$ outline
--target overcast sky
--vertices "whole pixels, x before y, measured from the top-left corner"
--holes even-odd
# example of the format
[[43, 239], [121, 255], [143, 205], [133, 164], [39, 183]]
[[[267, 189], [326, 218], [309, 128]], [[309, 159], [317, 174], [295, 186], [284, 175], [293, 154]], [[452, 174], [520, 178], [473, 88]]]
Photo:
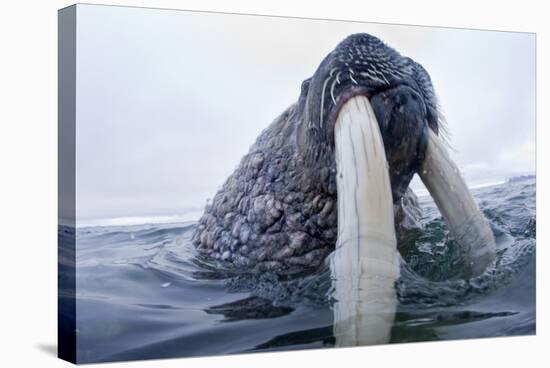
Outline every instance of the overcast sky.
[[466, 30], [216, 14], [132, 8], [79, 5], [77, 16], [77, 219], [82, 223], [100, 219], [145, 216], [178, 216], [201, 209], [233, 170], [260, 132], [279, 114], [297, 99], [301, 82], [313, 74], [321, 60], [347, 35], [359, 32], [371, 33], [423, 65], [430, 74], [451, 134], [452, 155], [463, 170], [470, 186], [497, 181], [513, 175], [535, 171], [535, 38], [534, 34]]

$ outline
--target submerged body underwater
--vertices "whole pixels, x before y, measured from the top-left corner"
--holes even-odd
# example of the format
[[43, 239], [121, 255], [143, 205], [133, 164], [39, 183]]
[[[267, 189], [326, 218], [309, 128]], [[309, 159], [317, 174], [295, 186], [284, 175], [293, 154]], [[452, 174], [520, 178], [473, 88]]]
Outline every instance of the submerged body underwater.
[[[262, 351], [331, 347], [335, 345], [331, 272], [325, 263], [316, 274], [288, 279], [271, 273], [227, 273], [200, 255], [190, 241], [196, 221], [181, 223], [83, 227], [76, 229], [60, 226], [59, 233], [62, 248], [65, 240], [76, 236], [76, 294], [61, 293], [61, 298], [76, 298], [76, 345], [79, 363], [212, 355]], [[536, 236], [536, 186], [534, 178], [529, 177], [471, 191], [495, 235], [497, 250], [496, 259], [481, 276], [470, 279], [463, 278], [460, 272], [464, 259], [452, 244], [447, 226], [430, 196], [419, 197], [422, 214], [421, 227], [408, 230], [399, 239], [398, 248], [402, 258], [400, 276], [395, 285], [398, 303], [389, 343], [443, 340], [535, 334], [536, 328], [536, 283], [535, 272]]]

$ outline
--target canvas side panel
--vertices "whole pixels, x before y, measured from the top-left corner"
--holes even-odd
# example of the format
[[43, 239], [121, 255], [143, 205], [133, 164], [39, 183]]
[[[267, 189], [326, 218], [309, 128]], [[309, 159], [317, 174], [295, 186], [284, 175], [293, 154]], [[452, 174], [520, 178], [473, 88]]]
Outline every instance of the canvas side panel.
[[76, 5], [59, 10], [58, 15], [58, 357], [73, 363], [77, 362], [76, 341], [76, 284], [75, 279], [76, 267], [76, 228], [75, 224], [76, 200], [75, 153], [76, 130]]

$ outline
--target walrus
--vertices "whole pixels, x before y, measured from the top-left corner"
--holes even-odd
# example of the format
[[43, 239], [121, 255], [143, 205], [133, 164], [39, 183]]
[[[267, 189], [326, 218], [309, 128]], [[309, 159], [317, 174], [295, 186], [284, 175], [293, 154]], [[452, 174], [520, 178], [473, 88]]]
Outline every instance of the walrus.
[[[191, 239], [200, 255], [218, 261], [228, 269], [262, 272], [269, 271], [282, 275], [295, 275], [315, 271], [334, 250], [346, 245], [347, 258], [370, 258], [374, 277], [388, 272], [395, 278], [395, 264], [396, 232], [417, 220], [419, 210], [415, 195], [408, 186], [415, 173], [419, 175], [449, 226], [455, 245], [461, 248], [466, 258], [467, 276], [479, 275], [494, 258], [495, 244], [493, 234], [468, 189], [457, 166], [450, 157], [441, 133], [445, 128], [429, 73], [418, 63], [401, 54], [371, 34], [352, 34], [339, 43], [322, 61], [312, 76], [303, 81], [297, 102], [291, 105], [264, 130], [233, 172], [206, 206]], [[349, 273], [353, 269], [348, 262], [336, 267]]]

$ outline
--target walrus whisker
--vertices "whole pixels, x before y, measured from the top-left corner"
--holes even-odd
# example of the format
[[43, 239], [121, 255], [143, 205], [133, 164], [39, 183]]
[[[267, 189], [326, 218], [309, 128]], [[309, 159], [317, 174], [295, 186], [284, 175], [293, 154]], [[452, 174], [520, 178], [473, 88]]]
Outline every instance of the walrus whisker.
[[334, 80], [331, 85], [331, 87], [330, 92], [333, 103], [334, 104], [336, 105], [336, 100], [334, 96], [334, 90], [337, 80]]
[[[381, 84], [390, 84], [387, 80], [384, 75], [377, 70], [375, 70], [367, 69], [367, 72], [363, 71], [358, 74], [361, 75], [361, 76], [373, 81], [377, 82]], [[383, 79], [377, 76], [380, 75]]]
[[388, 86], [390, 84], [386, 77], [385, 77], [384, 73], [380, 72], [378, 73], [380, 76], [384, 81]]
[[323, 127], [323, 123], [324, 103], [324, 99], [326, 86], [329, 81], [331, 78], [332, 77], [327, 77], [329, 78], [326, 78], [323, 84], [321, 96], [320, 105], [320, 115], [319, 120], [320, 122], [319, 125], [321, 129]]

